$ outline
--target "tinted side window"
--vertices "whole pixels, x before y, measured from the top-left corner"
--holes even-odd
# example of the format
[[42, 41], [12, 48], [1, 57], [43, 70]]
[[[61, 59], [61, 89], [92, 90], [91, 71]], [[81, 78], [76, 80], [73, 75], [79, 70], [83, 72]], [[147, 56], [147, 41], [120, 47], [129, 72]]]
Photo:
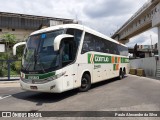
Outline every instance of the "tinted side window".
[[85, 35], [83, 43], [82, 52], [81, 51], [82, 54], [89, 51], [95, 51], [95, 42], [93, 41], [95, 41], [92, 35], [88, 33], [85, 33]]
[[74, 36], [74, 40], [75, 46], [73, 50], [74, 52], [73, 53], [74, 55], [72, 56], [76, 56], [77, 50], [79, 46], [82, 34], [83, 31], [76, 29], [69, 28], [68, 30], [67, 28], [66, 34], [69, 34]]
[[77, 48], [78, 47], [81, 39], [82, 33], [82, 31], [81, 30], [75, 29], [69, 28], [71, 29], [67, 29], [66, 34], [69, 34], [74, 36], [74, 40], [76, 43]]
[[128, 56], [128, 48], [121, 45], [120, 46], [119, 44], [118, 49], [120, 53], [120, 55], [127, 56]]
[[106, 50], [105, 44], [104, 40], [98, 37], [95, 37], [95, 51], [98, 52], [105, 52]]
[[88, 33], [85, 33], [85, 35], [83, 43], [82, 52], [80, 53], [84, 54], [83, 53], [91, 51], [100, 52], [112, 54], [127, 56], [128, 54], [128, 50], [127, 48], [123, 46], [110, 41], [96, 36]]

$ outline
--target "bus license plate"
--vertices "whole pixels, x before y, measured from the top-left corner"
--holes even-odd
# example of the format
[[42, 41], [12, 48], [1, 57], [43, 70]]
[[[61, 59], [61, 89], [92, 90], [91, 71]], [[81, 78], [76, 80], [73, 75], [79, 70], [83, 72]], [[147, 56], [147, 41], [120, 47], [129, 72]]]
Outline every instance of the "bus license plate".
[[30, 86], [31, 89], [37, 90], [38, 89], [37, 86]]

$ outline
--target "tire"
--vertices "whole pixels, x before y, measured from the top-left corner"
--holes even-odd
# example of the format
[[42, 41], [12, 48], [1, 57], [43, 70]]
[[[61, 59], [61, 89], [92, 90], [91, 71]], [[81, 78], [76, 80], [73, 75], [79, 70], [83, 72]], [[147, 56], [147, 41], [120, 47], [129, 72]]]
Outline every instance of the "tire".
[[125, 76], [126, 74], [126, 69], [124, 67], [123, 72]]
[[91, 86], [91, 80], [90, 75], [86, 74], [85, 73], [82, 77], [81, 82], [81, 87], [79, 89], [80, 92], [85, 92], [89, 90]]
[[124, 78], [124, 73], [120, 68], [119, 74], [119, 78], [118, 76], [119, 80], [120, 80]]

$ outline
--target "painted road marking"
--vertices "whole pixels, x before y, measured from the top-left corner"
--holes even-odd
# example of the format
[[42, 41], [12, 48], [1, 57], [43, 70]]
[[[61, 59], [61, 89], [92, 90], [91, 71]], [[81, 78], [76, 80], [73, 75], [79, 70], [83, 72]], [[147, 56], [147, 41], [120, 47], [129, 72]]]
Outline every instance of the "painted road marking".
[[5, 96], [0, 96], [0, 100], [10, 97], [12, 96], [10, 95], [3, 95]]

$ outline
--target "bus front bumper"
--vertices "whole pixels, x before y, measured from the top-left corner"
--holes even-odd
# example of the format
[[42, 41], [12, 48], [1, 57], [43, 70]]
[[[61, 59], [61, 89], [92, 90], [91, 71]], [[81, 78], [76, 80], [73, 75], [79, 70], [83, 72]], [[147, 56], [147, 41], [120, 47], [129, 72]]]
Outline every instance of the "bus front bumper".
[[57, 93], [61, 93], [62, 91], [62, 84], [60, 79], [57, 79], [46, 83], [40, 84], [34, 84], [25, 82], [20, 79], [20, 84], [22, 89], [25, 90], [31, 91], [44, 92]]

